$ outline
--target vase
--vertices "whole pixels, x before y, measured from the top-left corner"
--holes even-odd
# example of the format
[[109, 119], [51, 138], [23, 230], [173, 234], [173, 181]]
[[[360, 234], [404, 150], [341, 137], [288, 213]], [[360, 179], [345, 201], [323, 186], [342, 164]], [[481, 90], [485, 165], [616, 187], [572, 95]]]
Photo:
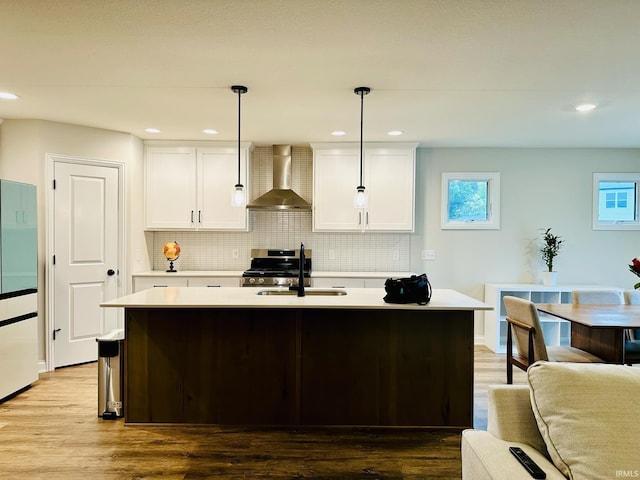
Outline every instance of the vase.
[[542, 279], [543, 285], [548, 286], [556, 286], [557, 284], [557, 272], [553, 271], [549, 272], [550, 271], [544, 271], [546, 272], [542, 272]]

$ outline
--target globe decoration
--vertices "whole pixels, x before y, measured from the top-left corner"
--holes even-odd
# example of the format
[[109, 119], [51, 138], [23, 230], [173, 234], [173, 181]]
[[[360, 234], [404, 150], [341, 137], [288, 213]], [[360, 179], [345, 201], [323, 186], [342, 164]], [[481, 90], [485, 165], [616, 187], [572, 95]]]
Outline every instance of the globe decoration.
[[177, 242], [167, 242], [163, 247], [163, 254], [166, 259], [170, 262], [170, 269], [165, 271], [172, 273], [178, 272], [174, 268], [173, 262], [179, 258], [181, 252], [181, 248]]

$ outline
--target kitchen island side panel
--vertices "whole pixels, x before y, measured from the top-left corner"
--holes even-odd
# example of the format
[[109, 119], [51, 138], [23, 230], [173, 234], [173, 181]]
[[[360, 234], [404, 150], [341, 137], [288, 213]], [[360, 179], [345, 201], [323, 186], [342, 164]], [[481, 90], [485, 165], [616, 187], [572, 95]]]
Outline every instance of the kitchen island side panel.
[[301, 383], [301, 423], [311, 425], [319, 424], [465, 427], [472, 425], [473, 385], [473, 312], [355, 310], [347, 312], [348, 316], [328, 315], [325, 310], [304, 311], [302, 332]]
[[473, 311], [294, 309], [247, 309], [129, 308], [126, 315], [126, 390], [125, 417], [127, 423], [193, 423], [273, 425], [354, 425], [467, 427], [472, 425], [473, 385]]
[[295, 311], [274, 311], [268, 317], [254, 309], [127, 309], [125, 347], [126, 352], [125, 421], [129, 423], [192, 423], [215, 424], [294, 424], [295, 403]]

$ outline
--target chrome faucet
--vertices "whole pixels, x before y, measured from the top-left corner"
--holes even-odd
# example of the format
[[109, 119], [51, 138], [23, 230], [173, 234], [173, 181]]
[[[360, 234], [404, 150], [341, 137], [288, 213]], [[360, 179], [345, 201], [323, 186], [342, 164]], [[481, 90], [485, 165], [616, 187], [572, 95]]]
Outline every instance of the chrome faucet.
[[297, 291], [297, 297], [304, 297], [305, 295], [304, 277], [305, 257], [304, 245], [302, 242], [300, 245], [299, 264], [298, 286], [290, 286], [289, 290]]

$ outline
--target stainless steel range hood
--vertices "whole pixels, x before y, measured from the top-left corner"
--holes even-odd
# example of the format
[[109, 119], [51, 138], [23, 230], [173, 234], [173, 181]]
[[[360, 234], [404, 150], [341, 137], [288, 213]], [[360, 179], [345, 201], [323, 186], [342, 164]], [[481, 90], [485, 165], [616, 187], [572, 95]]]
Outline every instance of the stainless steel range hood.
[[257, 198], [247, 206], [248, 209], [257, 210], [311, 210], [311, 205], [291, 189], [291, 174], [292, 168], [291, 145], [273, 145], [273, 189]]

